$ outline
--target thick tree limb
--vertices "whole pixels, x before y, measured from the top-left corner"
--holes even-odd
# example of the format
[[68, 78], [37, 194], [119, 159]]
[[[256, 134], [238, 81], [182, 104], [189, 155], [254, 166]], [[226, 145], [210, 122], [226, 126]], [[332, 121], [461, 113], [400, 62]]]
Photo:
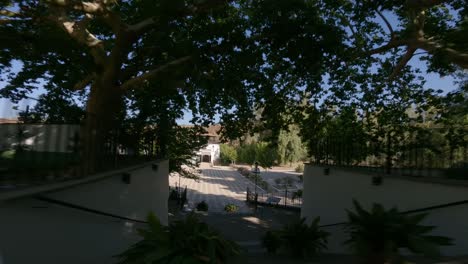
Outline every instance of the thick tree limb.
[[95, 74], [93, 73], [87, 76], [82, 80], [74, 85], [73, 90], [76, 91], [83, 90], [87, 86], [94, 80]]
[[157, 23], [155, 19], [151, 17], [143, 20], [135, 24], [131, 25], [129, 25], [127, 29], [137, 35], [139, 35], [145, 32], [149, 29], [155, 26], [156, 22]]
[[207, 12], [214, 9], [219, 8], [229, 3], [230, 2], [232, 2], [232, 0], [203, 0], [205, 1], [200, 1], [200, 3], [196, 5], [194, 5], [191, 9], [192, 13], [200, 13]]
[[412, 9], [426, 9], [443, 3], [447, 1], [448, 0], [407, 0], [406, 5], [408, 7]]
[[390, 33], [391, 38], [389, 39], [393, 40], [395, 36], [395, 34], [393, 28], [385, 16], [378, 10], [376, 11], [378, 15], [379, 15], [386, 25]]
[[433, 55], [436, 53], [440, 52], [444, 55], [453, 63], [459, 66], [464, 69], [468, 69], [468, 55], [467, 53], [463, 53], [450, 48], [447, 48], [437, 42], [424, 39], [419, 39], [412, 45], [414, 45], [419, 48], [424, 50]]
[[399, 62], [395, 67], [392, 73], [389, 77], [389, 80], [393, 80], [394, 79], [399, 75], [401, 71], [407, 64], [413, 56], [416, 49], [411, 47], [410, 46], [407, 50], [406, 54], [401, 58]]
[[72, 38], [76, 40], [77, 42], [86, 46], [90, 49], [90, 53], [93, 57], [96, 64], [103, 65], [105, 62], [106, 55], [103, 46], [103, 42], [95, 36], [89, 32], [86, 28], [87, 23], [89, 22], [91, 18], [90, 16], [86, 16], [80, 21], [71, 21], [66, 15], [64, 10], [58, 10], [57, 15], [52, 15], [48, 17], [48, 18], [55, 23], [63, 30]]
[[13, 17], [19, 15], [18, 13], [8, 10], [0, 10], [0, 16]]
[[394, 48], [407, 45], [407, 41], [403, 40], [401, 40], [393, 39], [385, 45], [365, 52], [366, 55], [372, 55], [382, 53]]
[[106, 11], [106, 7], [102, 1], [91, 2], [75, 0], [47, 0], [48, 3], [57, 7], [61, 7], [69, 9], [73, 9], [78, 11], [82, 11], [86, 13], [92, 14], [96, 14], [103, 13]]
[[187, 62], [193, 58], [190, 56], [185, 56], [160, 66], [158, 68], [151, 70], [125, 82], [121, 85], [121, 90], [126, 90], [134, 88], [136, 85], [140, 84], [145, 81], [153, 78], [167, 70], [173, 67], [184, 63]]

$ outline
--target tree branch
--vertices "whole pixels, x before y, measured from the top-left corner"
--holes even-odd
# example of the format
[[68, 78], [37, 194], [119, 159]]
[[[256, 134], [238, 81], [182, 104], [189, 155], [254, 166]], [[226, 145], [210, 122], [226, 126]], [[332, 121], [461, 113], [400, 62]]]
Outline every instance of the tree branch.
[[18, 13], [8, 10], [0, 10], [0, 16], [13, 17], [19, 15]]
[[468, 69], [468, 53], [464, 53], [450, 48], [447, 48], [440, 44], [436, 42], [427, 40], [425, 39], [418, 39], [413, 45], [418, 48], [422, 49], [433, 55], [440, 52], [444, 54], [451, 62], [459, 66], [464, 69]]
[[389, 50], [393, 48], [394, 48], [407, 45], [407, 41], [403, 40], [401, 40], [393, 39], [385, 45], [365, 52], [366, 55], [372, 55], [377, 54], [388, 51]]
[[106, 56], [103, 46], [103, 42], [89, 32], [86, 28], [91, 19], [91, 15], [86, 15], [82, 20], [78, 22], [70, 20], [65, 14], [65, 10], [61, 9], [56, 9], [57, 15], [48, 16], [48, 18], [59, 26], [63, 30], [72, 38], [76, 40], [77, 42], [86, 46], [90, 49], [90, 52], [94, 59], [96, 64], [103, 65], [105, 60]]
[[97, 14], [104, 13], [106, 10], [105, 6], [102, 1], [96, 2], [88, 2], [77, 0], [49, 0], [45, 1], [52, 5], [57, 7], [68, 8], [73, 9], [77, 11], [82, 11], [86, 13], [93, 14]]
[[395, 67], [392, 73], [389, 77], [389, 80], [394, 80], [400, 73], [404, 66], [405, 67], [409, 61], [413, 56], [415, 51], [416, 51], [416, 48], [409, 47], [407, 50], [406, 54], [401, 58], [399, 62]]
[[82, 80], [74, 85], [73, 90], [76, 91], [82, 90], [89, 84], [94, 80], [95, 74], [93, 73], [91, 73]]
[[443, 3], [447, 1], [448, 0], [407, 0], [406, 2], [406, 6], [412, 9], [426, 9]]
[[389, 30], [391, 38], [389, 39], [393, 40], [395, 36], [393, 28], [385, 16], [378, 10], [376, 10], [377, 14], [381, 17], [384, 22]]
[[140, 35], [146, 31], [157, 23], [155, 19], [151, 17], [143, 20], [135, 24], [131, 25], [129, 25], [127, 29], [137, 35]]
[[173, 67], [184, 63], [192, 59], [192, 57], [190, 56], [185, 56], [160, 66], [155, 69], [149, 71], [131, 79], [125, 82], [121, 85], [121, 89], [124, 90], [132, 89], [135, 86], [145, 81], [153, 78], [167, 70]]

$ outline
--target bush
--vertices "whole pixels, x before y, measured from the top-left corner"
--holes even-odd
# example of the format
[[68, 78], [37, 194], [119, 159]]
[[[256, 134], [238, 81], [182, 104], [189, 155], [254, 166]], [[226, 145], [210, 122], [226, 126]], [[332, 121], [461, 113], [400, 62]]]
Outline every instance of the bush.
[[262, 244], [267, 250], [267, 252], [272, 253], [276, 253], [277, 251], [281, 246], [281, 239], [279, 233], [276, 231], [267, 231], [263, 237], [262, 238]]
[[128, 250], [117, 256], [119, 259], [119, 264], [161, 263], [226, 263], [234, 256], [239, 254], [239, 247], [233, 242], [225, 239], [217, 232], [212, 229], [206, 224], [202, 222], [193, 214], [188, 215], [185, 219], [172, 222], [167, 226], [162, 225], [154, 215], [150, 214], [147, 219], [148, 223], [147, 229], [138, 229], [139, 233], [144, 239], [131, 246]]
[[358, 202], [353, 200], [355, 212], [348, 211], [348, 217], [349, 221], [348, 228], [350, 235], [350, 239], [345, 242], [353, 248], [360, 257], [364, 259], [365, 263], [385, 263], [392, 260], [401, 248], [405, 248], [414, 253], [422, 253], [429, 256], [434, 256], [438, 255], [438, 246], [451, 245], [451, 239], [444, 237], [427, 235], [436, 227], [432, 226], [424, 226], [420, 224], [428, 214], [408, 215], [403, 215], [395, 208], [386, 211], [381, 204], [374, 204], [370, 211], [364, 210]]
[[298, 257], [306, 259], [320, 253], [327, 248], [327, 238], [329, 233], [319, 229], [319, 222], [320, 220], [317, 216], [309, 226], [305, 222], [305, 217], [296, 222], [286, 225], [280, 230], [265, 234], [262, 240], [262, 245], [270, 252], [282, 251], [294, 257]]
[[254, 163], [256, 159], [257, 145], [254, 143], [250, 144], [246, 144], [241, 146], [237, 149], [237, 157], [239, 162], [242, 163], [248, 164], [252, 164]]
[[275, 163], [278, 157], [277, 149], [276, 148], [271, 146], [267, 143], [263, 142], [257, 144], [257, 150], [256, 154], [257, 160], [259, 163], [259, 165], [265, 169], [271, 168]]
[[294, 192], [292, 198], [293, 200], [298, 198], [302, 198], [303, 192], [303, 190], [298, 190]]
[[225, 144], [221, 144], [220, 147], [220, 157], [221, 161], [225, 164], [235, 163], [237, 159], [237, 151], [233, 146]]
[[239, 167], [238, 169], [237, 167], [237, 171], [242, 175], [248, 177], [250, 174], [250, 170], [247, 168], [243, 167]]
[[202, 201], [201, 202], [197, 204], [196, 209], [199, 211], [208, 211], [208, 205], [204, 200]]
[[303, 173], [304, 171], [304, 164], [298, 164], [295, 169], [295, 171], [299, 173]]
[[228, 212], [237, 212], [239, 208], [237, 208], [239, 207], [233, 204], [227, 204], [224, 208], [225, 211]]

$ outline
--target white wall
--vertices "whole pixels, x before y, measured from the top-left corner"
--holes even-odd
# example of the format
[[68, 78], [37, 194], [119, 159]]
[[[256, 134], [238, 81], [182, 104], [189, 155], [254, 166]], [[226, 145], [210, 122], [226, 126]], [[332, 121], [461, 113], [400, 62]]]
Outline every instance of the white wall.
[[[3, 264], [41, 263], [56, 264], [68, 263], [75, 264], [98, 264], [115, 263], [116, 259], [112, 257], [126, 249], [132, 244], [139, 240], [134, 228], [144, 225], [99, 215], [40, 201], [32, 198], [21, 198], [21, 199], [0, 202], [0, 252], [3, 256]], [[147, 213], [151, 211], [155, 213], [163, 223], [167, 224], [168, 218], [167, 208], [168, 188], [168, 161], [161, 161], [156, 172], [148, 166], [131, 172], [131, 184], [126, 184], [121, 181], [121, 175], [117, 175], [97, 181], [54, 192], [41, 194], [44, 196], [89, 208], [134, 219], [145, 220]]]
[[218, 144], [208, 144], [207, 148], [211, 150], [212, 154], [212, 161], [214, 161], [220, 158], [220, 145]]
[[[346, 209], [353, 208], [352, 199], [356, 199], [368, 209], [374, 203], [381, 203], [387, 208], [395, 205], [402, 211], [415, 209], [459, 201], [468, 199], [468, 187], [451, 186], [413, 181], [388, 177], [383, 179], [383, 184], [379, 186], [372, 185], [372, 176], [364, 173], [346, 171], [338, 168], [330, 167], [330, 175], [324, 175], [324, 168], [306, 164], [304, 174], [304, 194], [301, 215], [309, 220], [320, 215], [322, 225], [347, 221]], [[426, 223], [438, 227], [433, 233], [454, 238], [455, 246], [441, 248], [444, 254], [451, 255], [467, 254], [468, 250], [468, 205], [458, 206], [430, 211]], [[342, 226], [325, 228], [332, 234], [329, 244], [330, 252], [341, 253], [349, 250], [341, 244], [348, 238]]]

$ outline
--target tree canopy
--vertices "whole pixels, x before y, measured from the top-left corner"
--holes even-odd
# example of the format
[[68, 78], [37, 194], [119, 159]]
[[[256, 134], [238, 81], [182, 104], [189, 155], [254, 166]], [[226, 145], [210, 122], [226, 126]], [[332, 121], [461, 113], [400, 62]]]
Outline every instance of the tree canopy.
[[[184, 109], [192, 110], [194, 123], [207, 124], [219, 113], [225, 136], [232, 138], [240, 137], [253, 127], [254, 109], [261, 109], [261, 129], [270, 129], [276, 137], [282, 129], [287, 131], [291, 122], [302, 123], [303, 136], [313, 130], [319, 113], [332, 111], [340, 112], [350, 107], [362, 118], [377, 112], [390, 123], [400, 122], [409, 106], [425, 108], [434, 101], [438, 91], [423, 88], [426, 71], [443, 75], [452, 74], [468, 68], [468, 5], [466, 0], [408, 0], [404, 1], [300, 0], [143, 0], [135, 1], [113, 0], [0, 0], [0, 71], [7, 84], [0, 92], [1, 96], [16, 101], [26, 97], [39, 86], [45, 87], [48, 94], [61, 89], [72, 96], [78, 92], [85, 93], [85, 125], [86, 153], [96, 152], [95, 142], [101, 142], [111, 127], [117, 126], [124, 116], [135, 116], [146, 123], [163, 121], [160, 116], [170, 116], [170, 121]], [[426, 65], [427, 70], [412, 66], [409, 61], [415, 57]]]

